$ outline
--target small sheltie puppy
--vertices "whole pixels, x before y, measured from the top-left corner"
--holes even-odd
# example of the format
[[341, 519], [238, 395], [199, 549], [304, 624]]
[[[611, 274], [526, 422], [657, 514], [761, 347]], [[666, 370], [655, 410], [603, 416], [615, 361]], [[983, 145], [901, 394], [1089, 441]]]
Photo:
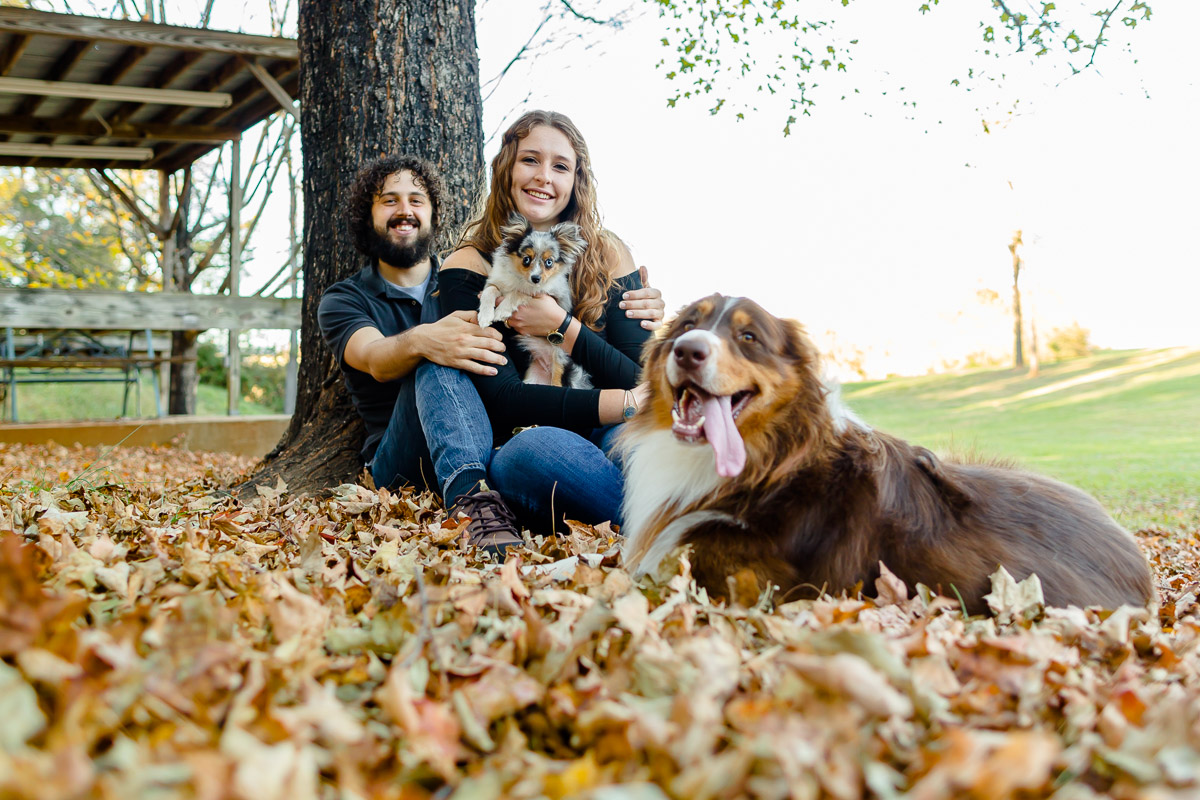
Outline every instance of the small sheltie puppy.
[[[478, 320], [482, 327], [506, 320], [522, 305], [534, 297], [548, 294], [569, 314], [573, 307], [569, 278], [570, 271], [587, 246], [579, 226], [572, 222], [558, 223], [545, 232], [535, 230], [523, 215], [515, 212], [501, 229], [502, 241], [493, 253], [491, 270], [485, 287], [480, 296]], [[591, 388], [590, 376], [559, 347], [539, 336], [519, 335], [518, 344], [532, 357], [523, 379], [525, 383], [582, 388]]]
[[744, 599], [773, 584], [781, 588], [781, 599], [812, 597], [824, 591], [872, 591], [882, 563], [910, 587], [920, 582], [962, 602], [970, 613], [985, 612], [990, 575], [1003, 565], [1017, 581], [1037, 573], [1048, 605], [1147, 605], [1155, 595], [1147, 562], [1132, 536], [1116, 524], [1095, 500], [1074, 487], [1005, 465], [944, 461], [926, 449], [875, 430], [849, 412], [820, 378], [817, 351], [798, 323], [777, 319], [750, 300], [712, 295], [682, 310], [663, 336], [647, 343], [643, 376], [651, 396], [622, 433], [626, 480], [624, 562], [634, 575], [650, 571], [676, 546], [691, 543], [693, 576], [714, 595]]

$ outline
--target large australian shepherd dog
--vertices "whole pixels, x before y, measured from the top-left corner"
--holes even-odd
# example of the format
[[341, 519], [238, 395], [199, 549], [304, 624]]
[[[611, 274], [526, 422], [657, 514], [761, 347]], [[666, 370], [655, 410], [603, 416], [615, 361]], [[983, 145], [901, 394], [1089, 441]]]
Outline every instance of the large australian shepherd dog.
[[963, 602], [970, 613], [985, 612], [990, 575], [1003, 565], [1018, 581], [1037, 573], [1048, 605], [1107, 606], [1149, 603], [1154, 594], [1148, 565], [1133, 538], [1082, 490], [1004, 465], [942, 461], [927, 450], [870, 428], [845, 409], [820, 378], [817, 352], [799, 324], [775, 318], [750, 300], [712, 295], [684, 309], [662, 337], [647, 344], [644, 375], [650, 386], [650, 400], [622, 433], [626, 475], [624, 562], [636, 575], [650, 571], [677, 546], [691, 543], [693, 575], [714, 595], [728, 598], [730, 589], [779, 587], [784, 600], [855, 589], [872, 592], [882, 562], [911, 587], [919, 582]]

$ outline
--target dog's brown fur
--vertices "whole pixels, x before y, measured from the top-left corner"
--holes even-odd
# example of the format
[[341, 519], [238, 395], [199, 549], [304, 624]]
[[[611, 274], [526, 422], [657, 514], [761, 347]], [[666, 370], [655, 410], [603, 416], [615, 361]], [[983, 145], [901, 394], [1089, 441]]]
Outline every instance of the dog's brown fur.
[[[623, 447], [631, 470], [626, 492], [626, 563], [634, 572], [654, 567], [646, 559], [662, 536], [693, 544], [693, 574], [713, 595], [726, 596], [730, 576], [753, 574], [760, 588], [774, 583], [788, 599], [861, 588], [870, 593], [882, 562], [911, 587], [919, 582], [950, 596], [960, 595], [970, 613], [985, 612], [990, 575], [1002, 564], [1018, 581], [1036, 572], [1048, 604], [1115, 607], [1124, 603], [1146, 605], [1154, 593], [1147, 563], [1132, 537], [1115, 523], [1092, 498], [1075, 488], [1025, 471], [994, 464], [942, 461], [926, 450], [847, 418], [818, 375], [818, 353], [798, 324], [773, 317], [751, 301], [713, 296], [685, 308], [664, 336], [648, 344], [644, 374], [652, 389], [648, 407], [628, 424]], [[692, 329], [712, 332], [713, 386], [705, 387], [713, 395], [755, 391], [736, 421], [746, 449], [745, 467], [733, 478], [714, 478], [712, 488], [699, 496], [687, 487], [664, 488], [670, 479], [639, 480], [638, 463], [664, 470], [663, 459], [697, 459], [708, 444], [674, 444], [660, 432], [671, 430], [676, 389], [667, 374], [678, 336]], [[667, 527], [683, 518], [699, 521], [680, 535]]]

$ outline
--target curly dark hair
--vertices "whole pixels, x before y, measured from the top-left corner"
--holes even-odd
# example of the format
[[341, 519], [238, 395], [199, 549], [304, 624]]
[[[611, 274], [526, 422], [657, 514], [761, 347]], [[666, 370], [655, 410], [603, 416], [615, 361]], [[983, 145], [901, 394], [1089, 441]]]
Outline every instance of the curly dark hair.
[[431, 225], [433, 232], [437, 233], [440, 221], [440, 213], [446, 202], [447, 192], [445, 182], [435, 166], [427, 160], [413, 155], [405, 154], [378, 158], [365, 165], [359, 172], [351, 188], [346, 214], [346, 221], [356, 249], [364, 255], [372, 256], [371, 241], [374, 234], [371, 212], [374, 199], [389, 176], [403, 170], [411, 171], [416, 183], [428, 194], [431, 204]]

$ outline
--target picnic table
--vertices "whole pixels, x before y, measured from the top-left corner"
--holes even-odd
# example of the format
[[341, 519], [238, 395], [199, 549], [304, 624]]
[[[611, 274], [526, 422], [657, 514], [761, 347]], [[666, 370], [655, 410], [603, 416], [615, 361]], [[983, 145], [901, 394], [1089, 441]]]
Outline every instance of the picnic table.
[[17, 385], [59, 383], [63, 384], [124, 383], [121, 416], [128, 416], [131, 390], [135, 401], [135, 413], [141, 415], [141, 379], [144, 370], [149, 370], [154, 390], [155, 416], [163, 416], [158, 367], [173, 360], [163, 340], [156, 342], [153, 330], [143, 329], [121, 332], [80, 329], [44, 329], [22, 330], [6, 326], [0, 368], [0, 377], [11, 422], [20, 422]]

